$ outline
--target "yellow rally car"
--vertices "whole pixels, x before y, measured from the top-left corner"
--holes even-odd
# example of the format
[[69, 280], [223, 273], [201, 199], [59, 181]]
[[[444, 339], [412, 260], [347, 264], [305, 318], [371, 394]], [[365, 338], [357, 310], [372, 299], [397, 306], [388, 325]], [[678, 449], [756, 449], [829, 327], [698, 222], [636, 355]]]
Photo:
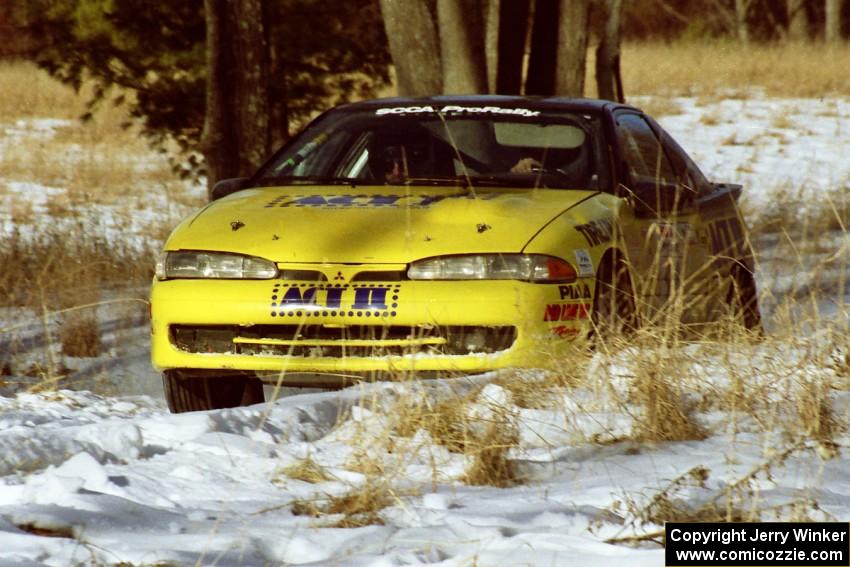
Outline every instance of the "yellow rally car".
[[166, 243], [152, 289], [152, 363], [164, 373], [165, 392], [172, 412], [211, 409], [263, 401], [262, 382], [333, 387], [367, 374], [481, 371], [509, 367], [550, 367], [571, 339], [646, 323], [665, 315], [671, 305], [686, 306], [676, 314], [684, 325], [697, 325], [720, 318], [730, 306], [748, 328], [760, 327], [750, 249], [736, 205], [741, 186], [709, 183], [683, 150], [650, 118], [636, 108], [600, 100], [478, 96], [386, 99], [348, 104], [323, 114], [273, 156], [253, 177], [219, 182], [211, 203], [178, 226]]

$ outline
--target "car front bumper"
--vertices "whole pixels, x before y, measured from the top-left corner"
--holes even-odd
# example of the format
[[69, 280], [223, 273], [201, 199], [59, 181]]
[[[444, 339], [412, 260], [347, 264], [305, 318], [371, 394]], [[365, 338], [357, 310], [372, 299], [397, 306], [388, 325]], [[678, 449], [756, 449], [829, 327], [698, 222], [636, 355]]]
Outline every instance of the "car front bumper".
[[281, 372], [349, 373], [438, 371], [443, 372], [470, 372], [512, 367], [549, 367], [570, 345], [569, 339], [584, 335], [588, 328], [593, 289], [592, 279], [582, 279], [573, 284], [537, 284], [512, 281], [407, 281], [342, 283], [275, 280], [178, 280], [154, 281], [151, 293], [152, 333], [152, 362], [159, 369], [193, 369], [253, 371], [260, 373]]

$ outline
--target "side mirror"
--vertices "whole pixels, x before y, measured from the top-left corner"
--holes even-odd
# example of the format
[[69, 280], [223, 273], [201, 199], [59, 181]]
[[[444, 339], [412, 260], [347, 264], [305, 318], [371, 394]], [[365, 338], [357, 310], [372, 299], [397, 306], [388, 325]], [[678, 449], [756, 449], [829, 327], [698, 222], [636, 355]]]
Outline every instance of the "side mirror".
[[646, 218], [676, 213], [692, 207], [694, 203], [694, 192], [678, 183], [646, 177], [642, 177], [633, 182], [629, 190], [634, 202], [635, 216]]
[[231, 194], [246, 188], [248, 185], [249, 178], [245, 177], [240, 177], [236, 178], [231, 178], [218, 181], [214, 186], [209, 196], [209, 201], [214, 201]]

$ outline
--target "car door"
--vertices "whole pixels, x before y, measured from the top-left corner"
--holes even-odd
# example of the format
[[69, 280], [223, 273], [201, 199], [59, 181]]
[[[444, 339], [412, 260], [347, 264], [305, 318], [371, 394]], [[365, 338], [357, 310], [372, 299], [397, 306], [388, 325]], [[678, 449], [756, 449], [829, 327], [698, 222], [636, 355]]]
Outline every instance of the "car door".
[[742, 188], [738, 185], [710, 183], [694, 162], [672, 137], [656, 124], [652, 123], [660, 135], [665, 149], [679, 175], [681, 183], [693, 189], [696, 197], [696, 215], [693, 226], [696, 237], [707, 250], [708, 260], [693, 258], [693, 270], [697, 292], [703, 299], [702, 305], [696, 305], [690, 316], [695, 320], [714, 321], [727, 313], [738, 270], [752, 270], [753, 258], [747, 234], [737, 203]]
[[699, 238], [700, 221], [694, 191], [685, 185], [683, 176], [674, 165], [657, 130], [646, 116], [635, 110], [622, 110], [615, 113], [614, 118], [620, 163], [621, 194], [632, 204], [630, 219], [621, 218], [621, 228], [626, 244], [636, 294], [644, 321], [662, 324], [666, 321], [692, 323], [704, 320], [700, 312], [705, 307], [705, 289], [700, 283], [705, 274], [700, 271], [709, 255], [708, 242]]

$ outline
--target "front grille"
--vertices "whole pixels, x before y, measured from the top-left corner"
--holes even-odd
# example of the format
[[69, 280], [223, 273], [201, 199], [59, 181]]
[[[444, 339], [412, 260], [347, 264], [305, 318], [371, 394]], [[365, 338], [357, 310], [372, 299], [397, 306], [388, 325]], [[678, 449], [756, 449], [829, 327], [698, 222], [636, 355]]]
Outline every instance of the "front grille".
[[351, 279], [352, 282], [375, 282], [398, 281], [403, 281], [408, 279], [405, 271], [393, 270], [395, 271], [365, 271], [355, 274]]
[[296, 281], [317, 282], [328, 281], [326, 275], [320, 271], [314, 270], [290, 269], [281, 269], [278, 274], [278, 278], [283, 280]]
[[330, 325], [312, 324], [302, 325], [209, 326], [172, 325], [170, 329], [172, 343], [182, 351], [197, 353], [305, 357], [375, 357], [419, 354], [438, 355], [462, 355], [497, 352], [509, 349], [516, 339], [516, 328], [511, 326], [426, 326]]

